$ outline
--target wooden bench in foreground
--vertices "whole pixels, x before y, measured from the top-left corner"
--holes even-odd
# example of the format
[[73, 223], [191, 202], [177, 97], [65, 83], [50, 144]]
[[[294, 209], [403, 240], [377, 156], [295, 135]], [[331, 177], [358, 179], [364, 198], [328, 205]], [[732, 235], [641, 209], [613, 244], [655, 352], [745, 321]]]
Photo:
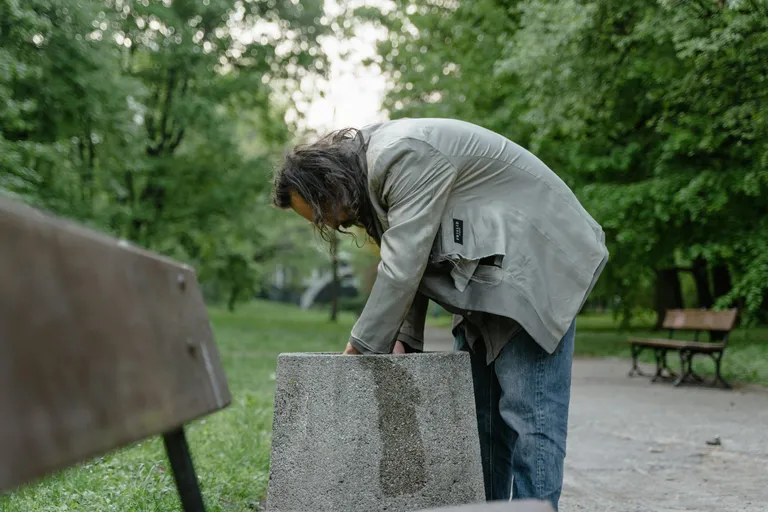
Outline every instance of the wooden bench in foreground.
[[0, 493], [53, 472], [152, 435], [162, 435], [185, 512], [205, 510], [183, 429], [185, 423], [228, 406], [231, 399], [199, 287], [193, 269], [43, 213], [0, 196], [0, 455]]
[[[692, 358], [697, 354], [709, 355], [715, 363], [716, 375], [712, 385], [720, 384], [727, 388], [731, 387], [721, 376], [721, 363], [727, 344], [729, 333], [733, 329], [737, 316], [737, 309], [721, 311], [701, 310], [667, 310], [662, 327], [669, 330], [668, 339], [629, 338], [632, 356], [632, 368], [628, 376], [643, 375], [637, 364], [638, 355], [645, 349], [653, 349], [656, 363], [656, 372], [652, 380], [674, 378], [676, 386], [688, 381], [703, 382], [702, 378], [692, 370]], [[679, 351], [681, 370], [679, 375], [670, 370], [667, 363], [667, 354], [671, 351]], [[694, 341], [677, 340], [671, 339], [676, 331], [694, 331]], [[702, 331], [708, 332], [711, 340], [713, 333], [721, 333], [722, 339], [718, 341], [701, 342], [699, 338]]]

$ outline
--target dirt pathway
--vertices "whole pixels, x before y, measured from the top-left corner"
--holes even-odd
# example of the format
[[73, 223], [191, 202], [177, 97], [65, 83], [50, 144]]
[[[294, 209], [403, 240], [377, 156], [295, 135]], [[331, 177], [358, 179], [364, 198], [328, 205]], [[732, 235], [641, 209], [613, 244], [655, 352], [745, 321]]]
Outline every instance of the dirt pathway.
[[[675, 388], [668, 384], [651, 384], [646, 377], [626, 378], [629, 362], [622, 360], [578, 360], [574, 362], [568, 448], [561, 512], [675, 512], [679, 511], [720, 512], [768, 512], [768, 390], [756, 387], [728, 391], [691, 387]], [[450, 349], [450, 340], [447, 331], [429, 330], [427, 350]], [[720, 447], [706, 444], [717, 436], [722, 440]]]

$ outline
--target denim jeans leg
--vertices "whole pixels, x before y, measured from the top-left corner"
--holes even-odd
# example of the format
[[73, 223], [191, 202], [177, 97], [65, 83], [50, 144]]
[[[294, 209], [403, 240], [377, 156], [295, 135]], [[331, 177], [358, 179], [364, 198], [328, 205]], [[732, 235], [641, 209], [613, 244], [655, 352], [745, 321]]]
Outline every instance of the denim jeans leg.
[[500, 412], [504, 420], [517, 435], [512, 458], [513, 487], [512, 491], [513, 499], [538, 499], [550, 501], [556, 510], [562, 488], [571, 380], [571, 370], [574, 346], [575, 321], [554, 352], [550, 355], [538, 345], [523, 329], [507, 343], [495, 361], [495, 372], [501, 387]]
[[462, 329], [456, 329], [454, 349], [458, 351], [465, 351], [470, 353], [476, 409], [486, 500], [490, 501], [511, 499], [512, 457], [514, 441], [514, 433], [502, 418], [499, 409], [499, 402], [501, 394], [499, 383], [494, 371], [494, 363], [486, 364], [486, 349], [481, 339], [475, 343], [474, 351], [469, 348]]

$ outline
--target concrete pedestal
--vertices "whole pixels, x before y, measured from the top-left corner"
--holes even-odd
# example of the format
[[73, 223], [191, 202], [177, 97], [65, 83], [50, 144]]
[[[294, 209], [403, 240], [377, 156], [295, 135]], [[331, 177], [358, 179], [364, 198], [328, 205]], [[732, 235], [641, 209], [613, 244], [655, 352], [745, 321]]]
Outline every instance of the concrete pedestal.
[[421, 512], [555, 512], [550, 503], [533, 500], [520, 500], [522, 501], [501, 502], [497, 502], [478, 504], [473, 504], [461, 506], [435, 509]]
[[267, 502], [269, 512], [409, 511], [485, 501], [469, 356], [463, 353], [428, 353], [423, 354], [368, 356], [343, 356], [335, 354], [282, 354], [278, 359], [270, 478]]

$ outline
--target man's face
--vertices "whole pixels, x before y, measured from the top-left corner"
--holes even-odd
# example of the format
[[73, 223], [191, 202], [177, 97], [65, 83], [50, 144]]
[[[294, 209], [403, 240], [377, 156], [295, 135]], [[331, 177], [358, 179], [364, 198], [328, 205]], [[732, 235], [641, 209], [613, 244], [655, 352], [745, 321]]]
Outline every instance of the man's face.
[[[327, 212], [324, 216], [327, 221], [327, 225], [333, 229], [347, 228], [357, 224], [352, 217], [342, 209], [337, 209], [337, 212]], [[291, 208], [301, 216], [311, 222], [314, 222], [313, 212], [311, 207], [297, 192], [291, 191]]]
[[312, 209], [308, 203], [300, 196], [294, 191], [291, 191], [291, 208], [297, 213], [309, 221], [313, 223], [313, 214]]

